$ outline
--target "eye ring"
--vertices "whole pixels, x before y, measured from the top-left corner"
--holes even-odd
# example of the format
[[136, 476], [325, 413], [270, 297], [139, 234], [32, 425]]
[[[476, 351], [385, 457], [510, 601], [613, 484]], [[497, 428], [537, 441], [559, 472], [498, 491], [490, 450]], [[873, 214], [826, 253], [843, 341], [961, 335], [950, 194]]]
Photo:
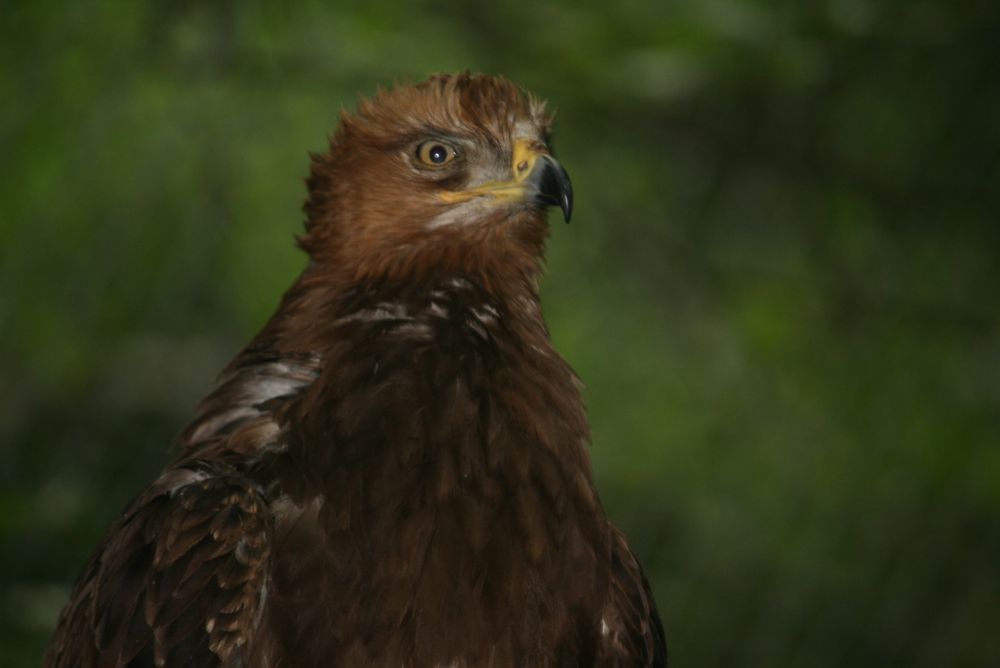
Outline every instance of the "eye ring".
[[450, 145], [445, 142], [438, 140], [429, 140], [423, 142], [416, 147], [416, 156], [419, 162], [424, 166], [432, 168], [441, 168], [454, 160], [457, 156], [457, 151]]

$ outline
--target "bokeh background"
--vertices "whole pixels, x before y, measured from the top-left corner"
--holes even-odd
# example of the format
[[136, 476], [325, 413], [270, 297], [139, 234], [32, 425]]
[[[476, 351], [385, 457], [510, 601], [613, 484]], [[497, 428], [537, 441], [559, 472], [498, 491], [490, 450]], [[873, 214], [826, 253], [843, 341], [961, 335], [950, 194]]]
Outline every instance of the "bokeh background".
[[608, 512], [628, 533], [654, 584], [676, 667], [1000, 666], [1000, 49], [1000, 2], [912, 0], [697, 0], [578, 2], [349, 3], [78, 0], [70, 3], [0, 1], [0, 666], [35, 666], [72, 581], [106, 525], [167, 460], [167, 448], [220, 367], [259, 327], [304, 263], [291, 238], [300, 229], [308, 150], [321, 150], [341, 108], [377, 86], [465, 68], [506, 74], [558, 107], [556, 150], [573, 176], [579, 199], [572, 226], [553, 225], [543, 305], [557, 346], [586, 381], [596, 475]]

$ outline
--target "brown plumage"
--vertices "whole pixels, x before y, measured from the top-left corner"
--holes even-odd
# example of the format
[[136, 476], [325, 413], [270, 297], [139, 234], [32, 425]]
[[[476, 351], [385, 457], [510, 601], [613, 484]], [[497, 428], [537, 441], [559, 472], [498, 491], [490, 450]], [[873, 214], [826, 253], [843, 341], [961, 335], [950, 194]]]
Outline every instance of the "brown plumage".
[[648, 584], [621, 534], [607, 521], [594, 489], [586, 447], [589, 435], [576, 376], [552, 347], [540, 312], [537, 283], [547, 226], [544, 204], [557, 204], [570, 216], [569, 177], [548, 153], [549, 120], [540, 104], [502, 78], [461, 73], [379, 93], [344, 117], [327, 153], [314, 156], [305, 232], [298, 241], [311, 260], [258, 336], [229, 364], [181, 437], [179, 457], [115, 521], [72, 592], [45, 658], [45, 666], [464, 666], [665, 666], [663, 634]]

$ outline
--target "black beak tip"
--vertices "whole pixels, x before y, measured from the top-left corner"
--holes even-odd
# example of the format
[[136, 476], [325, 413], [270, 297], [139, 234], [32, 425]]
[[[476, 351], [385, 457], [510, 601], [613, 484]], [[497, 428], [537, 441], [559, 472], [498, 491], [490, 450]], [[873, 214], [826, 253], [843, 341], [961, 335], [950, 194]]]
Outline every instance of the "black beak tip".
[[573, 190], [570, 178], [565, 169], [552, 157], [544, 156], [544, 165], [539, 183], [539, 199], [542, 203], [560, 207], [566, 223], [570, 222], [573, 206]]
[[572, 186], [567, 173], [563, 169], [563, 175], [565, 178], [561, 194], [560, 207], [564, 217], [564, 221], [567, 225], [570, 221], [573, 207], [573, 197]]

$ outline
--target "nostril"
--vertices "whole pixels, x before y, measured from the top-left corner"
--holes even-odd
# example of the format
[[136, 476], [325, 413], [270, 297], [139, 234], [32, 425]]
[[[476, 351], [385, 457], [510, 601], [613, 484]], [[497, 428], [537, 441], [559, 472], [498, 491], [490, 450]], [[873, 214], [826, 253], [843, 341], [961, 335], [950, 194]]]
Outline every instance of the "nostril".
[[527, 169], [528, 165], [528, 161], [527, 160], [523, 160], [517, 164], [517, 171], [522, 172]]

